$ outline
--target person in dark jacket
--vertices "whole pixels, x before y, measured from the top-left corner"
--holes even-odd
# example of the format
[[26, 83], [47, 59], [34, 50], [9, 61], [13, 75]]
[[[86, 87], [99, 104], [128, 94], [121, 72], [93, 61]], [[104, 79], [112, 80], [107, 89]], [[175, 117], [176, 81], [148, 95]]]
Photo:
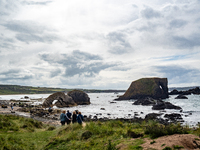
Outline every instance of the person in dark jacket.
[[66, 121], [68, 125], [69, 124], [71, 123], [71, 118], [72, 114], [68, 111], [70, 110], [67, 110], [66, 119], [67, 117]]
[[65, 113], [67, 112], [65, 111], [63, 111], [60, 116], [61, 124], [61, 125], [65, 125], [66, 117]]
[[81, 126], [83, 121], [83, 117], [81, 113], [82, 112], [78, 112], [77, 121]]
[[76, 111], [74, 111], [72, 117], [72, 123], [78, 122], [77, 121], [77, 116]]

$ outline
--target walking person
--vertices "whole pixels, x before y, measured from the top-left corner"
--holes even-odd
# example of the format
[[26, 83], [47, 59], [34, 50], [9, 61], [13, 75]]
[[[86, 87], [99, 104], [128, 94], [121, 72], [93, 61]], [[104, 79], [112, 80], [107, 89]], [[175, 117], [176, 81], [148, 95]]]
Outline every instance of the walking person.
[[63, 111], [60, 116], [61, 124], [62, 126], [65, 125], [66, 117], [65, 113], [67, 112], [65, 111]]
[[77, 116], [76, 111], [73, 111], [72, 120], [73, 125], [77, 120]]
[[70, 124], [71, 122], [71, 118], [72, 114], [68, 111], [70, 110], [67, 110], [66, 119], [67, 124]]
[[13, 109], [13, 104], [11, 102], [11, 112]]
[[83, 119], [83, 114], [82, 116], [81, 112], [78, 112], [77, 121], [80, 125], [82, 125]]

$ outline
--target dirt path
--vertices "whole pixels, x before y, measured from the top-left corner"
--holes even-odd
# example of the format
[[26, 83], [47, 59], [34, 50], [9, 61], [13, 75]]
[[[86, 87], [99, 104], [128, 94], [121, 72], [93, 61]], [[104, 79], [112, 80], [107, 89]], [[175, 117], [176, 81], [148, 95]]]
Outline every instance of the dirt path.
[[197, 136], [190, 134], [174, 134], [176, 135], [164, 136], [153, 140], [151, 139], [145, 139], [146, 142], [140, 146], [144, 147], [143, 148], [143, 150], [153, 149], [160, 150], [164, 149], [166, 147], [171, 147], [173, 150], [175, 145], [176, 146], [182, 147], [182, 149], [189, 150], [198, 149], [196, 150], [200, 149], [200, 138]]

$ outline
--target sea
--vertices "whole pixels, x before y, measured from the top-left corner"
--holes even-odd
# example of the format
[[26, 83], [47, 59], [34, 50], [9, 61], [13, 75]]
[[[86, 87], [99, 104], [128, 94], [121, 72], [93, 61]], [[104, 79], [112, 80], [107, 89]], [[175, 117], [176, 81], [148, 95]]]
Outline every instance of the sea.
[[[90, 98], [91, 105], [79, 105], [74, 107], [62, 108], [58, 108], [64, 110], [68, 110], [72, 112], [75, 110], [77, 110], [81, 111], [83, 115], [94, 117], [97, 116], [97, 118], [105, 118], [105, 117], [110, 119], [125, 118], [130, 118], [139, 117], [144, 118], [147, 114], [152, 113], [162, 113], [161, 118], [166, 114], [177, 113], [181, 114], [184, 121], [183, 125], [184, 124], [190, 127], [195, 127], [200, 121], [200, 95], [187, 95], [188, 99], [176, 99], [174, 98], [178, 95], [169, 95], [171, 96], [163, 101], [165, 101], [181, 107], [183, 111], [177, 110], [171, 109], [173, 110], [166, 109], [161, 111], [157, 110], [152, 110], [152, 106], [133, 105], [134, 100], [114, 101], [119, 95], [123, 95], [125, 93], [87, 93]], [[35, 105], [42, 104], [45, 99], [52, 94], [26, 94], [22, 95], [0, 95], [0, 100], [22, 100], [20, 101], [26, 100], [30, 101], [31, 104]], [[57, 109], [57, 107], [53, 105], [53, 108]], [[26, 96], [30, 97], [27, 99], [24, 97]]]

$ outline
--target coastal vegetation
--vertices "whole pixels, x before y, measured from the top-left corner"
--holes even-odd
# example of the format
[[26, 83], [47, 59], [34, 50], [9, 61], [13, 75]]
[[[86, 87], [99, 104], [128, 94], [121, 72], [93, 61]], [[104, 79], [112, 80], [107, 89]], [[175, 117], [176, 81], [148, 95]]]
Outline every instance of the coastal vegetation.
[[[59, 88], [43, 87], [36, 87], [28, 86], [12, 85], [0, 85], [0, 95], [4, 95], [17, 94], [46, 94], [58, 92], [68, 92], [74, 90], [74, 89]], [[88, 93], [96, 93], [107, 92], [111, 93], [118, 92], [125, 92], [125, 90], [105, 90], [89, 89], [79, 89], [81, 90]]]
[[[179, 124], [162, 125], [154, 121], [142, 122], [125, 122], [118, 120], [112, 120], [104, 122], [97, 121], [95, 122], [87, 122], [85, 126], [82, 126], [78, 124], [74, 124], [63, 126], [54, 126], [48, 125], [30, 118], [21, 117], [13, 115], [5, 115], [1, 114], [0, 117], [0, 140], [1, 150], [8, 149], [6, 150], [13, 149], [33, 149], [31, 150], [38, 149], [36, 150], [43, 149], [49, 150], [58, 149], [88, 149], [103, 150], [101, 149], [112, 150], [119, 149], [123, 147], [123, 149], [143, 149], [141, 144], [145, 143], [145, 138], [153, 139], [152, 140], [151, 144], [157, 143], [153, 140], [161, 136], [176, 134], [193, 134], [198, 135], [200, 134], [200, 130], [199, 128], [194, 131], [186, 126], [182, 126]], [[163, 150], [165, 147], [163, 144]]]

